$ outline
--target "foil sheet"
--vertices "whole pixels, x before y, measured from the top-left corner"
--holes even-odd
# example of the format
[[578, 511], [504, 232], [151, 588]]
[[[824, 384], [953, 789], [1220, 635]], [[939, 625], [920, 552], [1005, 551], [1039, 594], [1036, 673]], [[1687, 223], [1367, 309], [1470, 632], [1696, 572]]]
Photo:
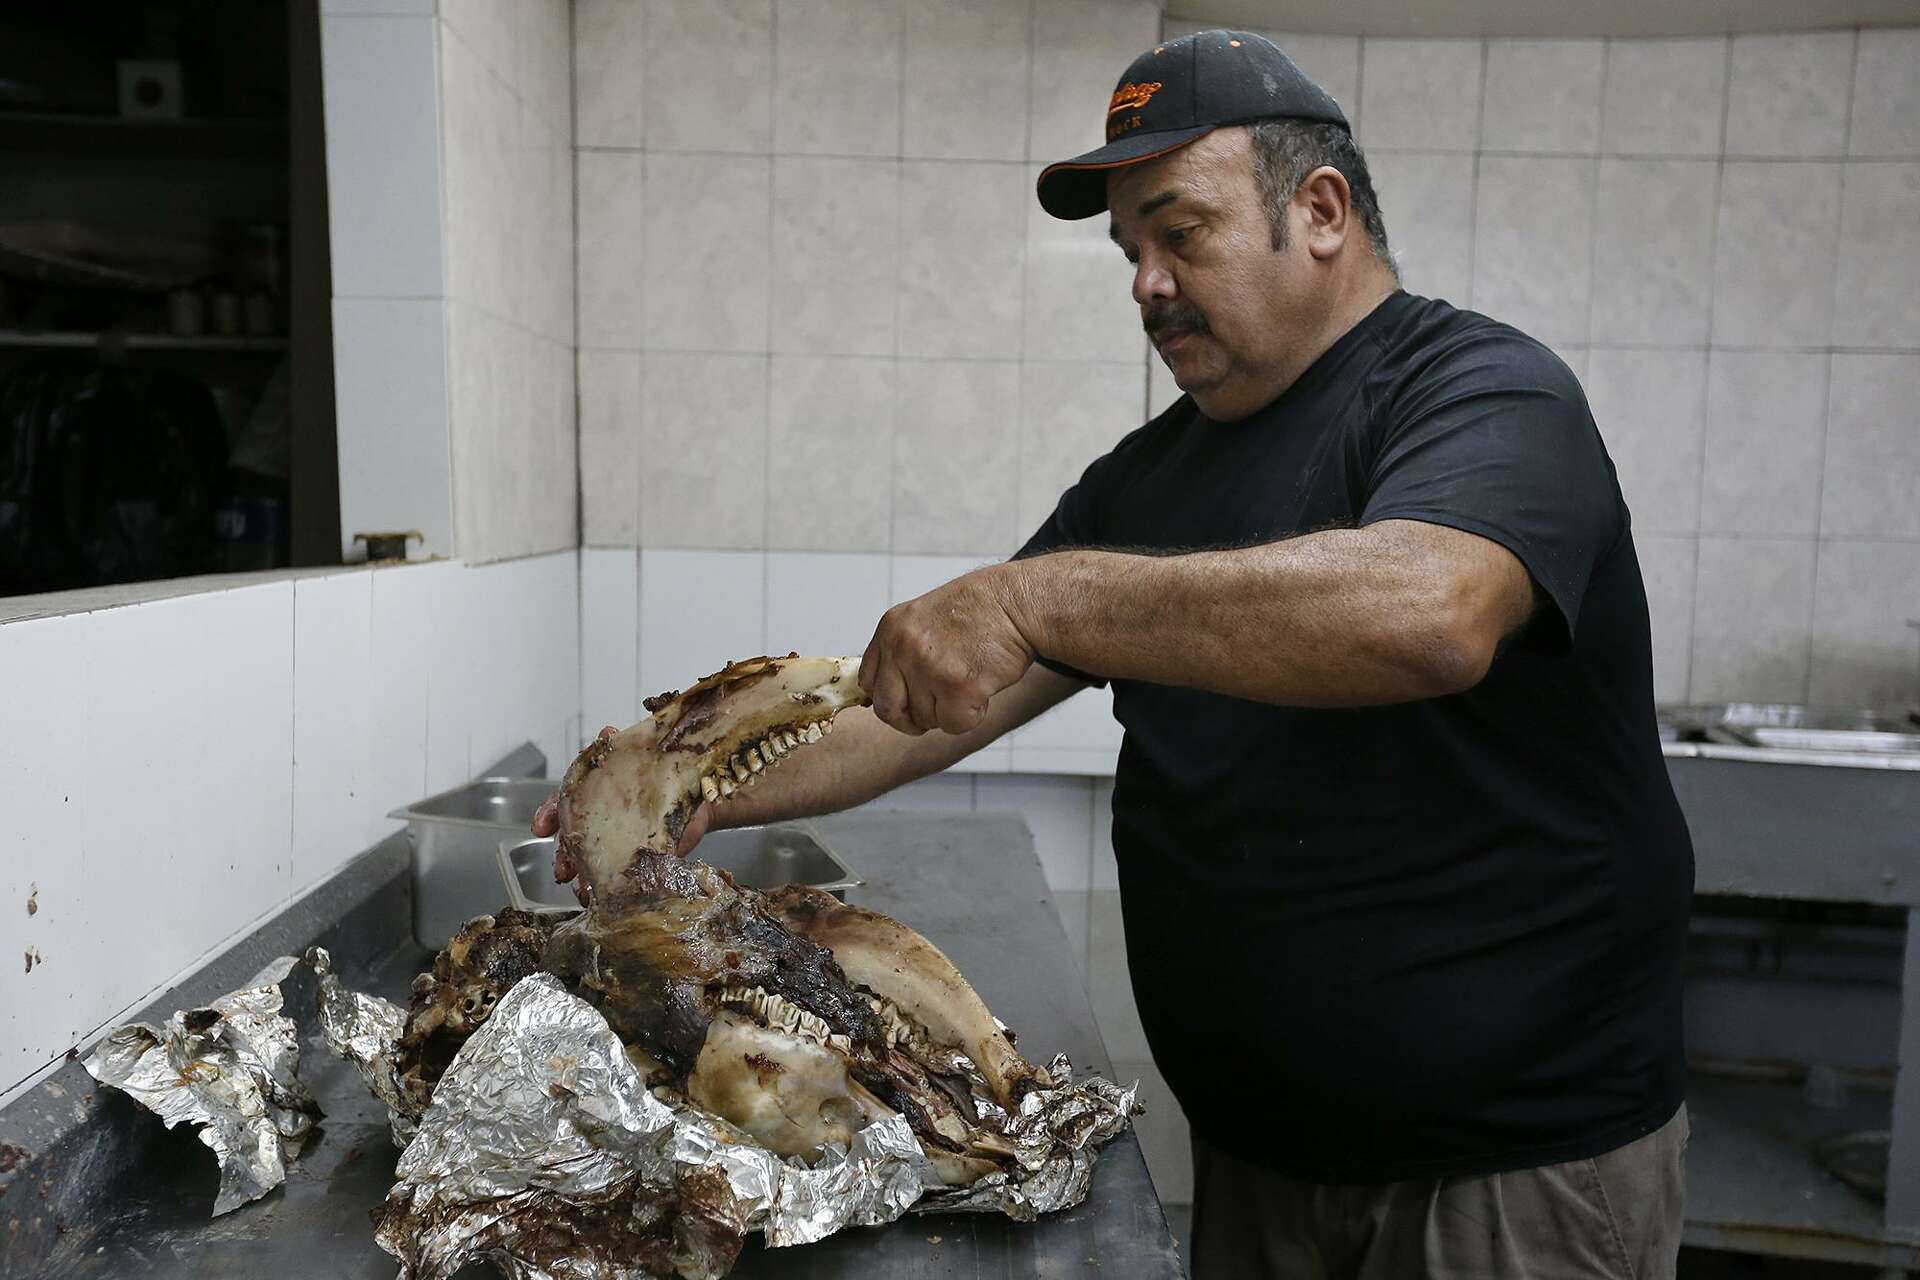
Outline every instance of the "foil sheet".
[[1017, 1116], [996, 1105], [978, 1072], [964, 1054], [953, 1053], [943, 1066], [972, 1080], [975, 1105], [983, 1121], [1013, 1142], [1017, 1172], [990, 1174], [970, 1186], [935, 1192], [916, 1206], [916, 1212], [999, 1211], [1018, 1221], [1032, 1221], [1040, 1214], [1072, 1207], [1084, 1200], [1090, 1186], [1096, 1148], [1122, 1133], [1137, 1112], [1138, 1083], [1123, 1087], [1096, 1076], [1074, 1084], [1069, 1056], [1059, 1053], [1046, 1066], [1055, 1087], [1033, 1091], [1023, 1098]]
[[299, 961], [289, 955], [276, 960], [244, 986], [202, 1008], [176, 1011], [162, 1027], [135, 1022], [112, 1029], [83, 1065], [102, 1084], [118, 1088], [161, 1117], [169, 1128], [184, 1122], [202, 1126], [197, 1136], [216, 1154], [222, 1178], [213, 1211], [216, 1217], [262, 1196], [284, 1181], [287, 1163], [299, 1154], [321, 1109], [297, 1078], [299, 1053], [294, 1022], [280, 1013], [283, 999], [279, 984]]
[[353, 1064], [378, 1100], [388, 1107], [394, 1145], [405, 1148], [417, 1126], [417, 1117], [411, 1114], [399, 1083], [398, 1045], [407, 1017], [401, 1006], [383, 998], [354, 991], [342, 985], [332, 970], [331, 957], [324, 947], [310, 947], [303, 957], [318, 976], [316, 1007], [323, 1038], [331, 1052]]
[[[904, 1118], [893, 1116], [859, 1131], [846, 1151], [831, 1146], [810, 1165], [776, 1157], [738, 1129], [668, 1089], [650, 1090], [601, 1014], [546, 973], [516, 983], [448, 1066], [397, 1165], [398, 1180], [375, 1217], [377, 1242], [400, 1261], [400, 1280], [440, 1280], [476, 1259], [488, 1259], [514, 1280], [638, 1280], [641, 1276], [715, 1280], [730, 1271], [746, 1234], [758, 1229], [771, 1247], [810, 1244], [849, 1226], [878, 1225], [916, 1211], [998, 1211], [1023, 1221], [1080, 1202], [1089, 1188], [1095, 1148], [1124, 1129], [1134, 1111], [1135, 1091], [1096, 1078], [1076, 1085], [1064, 1054], [1047, 1066], [1056, 1087], [1029, 1094], [1016, 1116], [996, 1108], [966, 1056], [954, 1053], [954, 1068], [971, 1078], [981, 1116], [1013, 1142], [1016, 1168], [966, 1188], [943, 1188]], [[323, 973], [321, 999], [329, 1046], [356, 1063], [400, 1124], [392, 1065], [400, 1029], [396, 1009], [346, 991]]]

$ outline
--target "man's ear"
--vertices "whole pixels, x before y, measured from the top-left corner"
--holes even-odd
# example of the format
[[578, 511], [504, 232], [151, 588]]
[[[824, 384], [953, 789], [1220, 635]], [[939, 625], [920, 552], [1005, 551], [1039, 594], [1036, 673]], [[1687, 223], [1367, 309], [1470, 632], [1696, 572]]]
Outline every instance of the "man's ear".
[[1352, 223], [1350, 187], [1344, 177], [1335, 167], [1323, 165], [1310, 172], [1297, 190], [1295, 199], [1302, 203], [1308, 215], [1305, 242], [1310, 254], [1320, 260], [1327, 260], [1339, 253], [1349, 234]]

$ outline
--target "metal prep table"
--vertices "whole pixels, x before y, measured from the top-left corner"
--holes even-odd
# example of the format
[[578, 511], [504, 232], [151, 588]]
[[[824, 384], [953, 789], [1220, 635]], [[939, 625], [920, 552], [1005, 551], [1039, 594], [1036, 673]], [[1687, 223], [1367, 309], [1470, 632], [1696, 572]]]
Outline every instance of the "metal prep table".
[[[1692, 832], [1697, 864], [1696, 893], [1809, 903], [1863, 904], [1905, 912], [1906, 926], [1898, 1003], [1889, 999], [1888, 1017], [1898, 1017], [1897, 1061], [1891, 1093], [1860, 1088], [1829, 1109], [1812, 1105], [1798, 1082], [1733, 1079], [1695, 1072], [1691, 1084], [1685, 1243], [1702, 1247], [1878, 1266], [1886, 1277], [1920, 1272], [1920, 752], [1842, 752], [1755, 746], [1724, 734], [1663, 742], [1670, 775]], [[1889, 1130], [1891, 1143], [1885, 1208], [1832, 1176], [1812, 1154], [1817, 1140], [1837, 1130]], [[1766, 1007], [1761, 1016], [1791, 1017], [1789, 1010]], [[1893, 1028], [1881, 1027], [1891, 1048]]]
[[[69, 1280], [112, 1277], [253, 1277], [391, 1280], [397, 1264], [374, 1244], [368, 1212], [385, 1198], [396, 1160], [384, 1115], [352, 1068], [327, 1053], [311, 1017], [312, 982], [303, 967], [285, 985], [287, 1009], [302, 1026], [301, 1074], [327, 1111], [320, 1130], [278, 1191], [216, 1220], [209, 1218], [217, 1181], [214, 1158], [185, 1127], [171, 1132], [120, 1093], [100, 1089], [73, 1060], [0, 1114], [0, 1275]], [[899, 917], [942, 946], [1036, 1059], [1065, 1049], [1079, 1070], [1112, 1068], [1025, 826], [1014, 817], [861, 813], [819, 820], [819, 831], [867, 881], [849, 900]], [[1086, 1203], [1031, 1225], [987, 1215], [911, 1215], [881, 1228], [848, 1230], [815, 1245], [769, 1251], [752, 1236], [733, 1275], [744, 1277], [1111, 1277], [1173, 1278], [1185, 1274], [1133, 1131], [1102, 1149]], [[347, 984], [405, 1002], [408, 983], [432, 958], [412, 941], [408, 858], [404, 838], [395, 836], [375, 848], [137, 1016], [152, 1022], [238, 987], [272, 957], [326, 944]], [[493, 1274], [483, 1265], [464, 1269], [462, 1277]]]

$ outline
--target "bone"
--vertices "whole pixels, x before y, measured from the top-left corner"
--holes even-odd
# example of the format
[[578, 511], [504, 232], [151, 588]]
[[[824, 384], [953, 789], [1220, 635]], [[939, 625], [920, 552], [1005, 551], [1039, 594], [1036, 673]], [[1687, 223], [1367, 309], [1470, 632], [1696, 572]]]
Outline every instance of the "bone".
[[703, 798], [710, 804], [719, 802], [721, 798], [717, 785], [712, 775], [703, 775], [700, 780]]
[[[673, 695], [650, 701], [650, 717], [612, 736], [595, 739], [573, 763], [562, 786], [558, 825], [566, 856], [559, 865], [576, 869], [583, 885], [598, 894], [611, 891], [634, 864], [636, 850], [671, 856], [676, 840], [668, 818], [706, 796], [702, 776], [711, 776], [724, 800], [728, 774], [738, 783], [753, 772], [750, 763], [736, 769], [733, 760], [748, 744], [762, 744], [801, 717], [816, 718], [868, 701], [858, 682], [859, 657], [787, 657], [757, 657], [734, 663]], [[806, 741], [819, 741], [820, 729], [806, 733]], [[803, 740], [796, 728], [792, 746]], [[761, 768], [769, 761], [762, 748]]]
[[748, 766], [753, 772], [758, 773], [765, 767], [765, 761], [757, 746], [749, 745], [744, 752]]
[[735, 757], [729, 760], [728, 764], [736, 781], [744, 782], [749, 779], [751, 772], [748, 768], [739, 758]]
[[809, 743], [816, 743], [820, 741], [823, 735], [822, 731], [818, 723], [809, 723], [805, 729], [805, 741]]
[[738, 788], [732, 779], [725, 775], [720, 775], [718, 779], [719, 788], [724, 798], [729, 798], [733, 796]]

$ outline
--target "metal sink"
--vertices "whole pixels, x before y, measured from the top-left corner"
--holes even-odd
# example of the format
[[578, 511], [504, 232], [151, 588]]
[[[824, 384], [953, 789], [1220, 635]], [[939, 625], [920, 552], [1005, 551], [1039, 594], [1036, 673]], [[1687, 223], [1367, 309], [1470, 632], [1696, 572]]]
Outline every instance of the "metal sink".
[[1757, 726], [1735, 729], [1736, 733], [1758, 746], [1794, 750], [1814, 750], [1868, 752], [1920, 752], [1920, 734], [1898, 732], [1828, 728]]
[[1783, 704], [1730, 703], [1659, 708], [1660, 735], [1666, 754], [1782, 763], [1842, 765], [1846, 767], [1920, 769], [1920, 719], [1909, 713]]
[[[844, 900], [846, 891], [863, 883], [805, 824], [785, 824], [731, 829], [708, 834], [698, 845], [697, 858], [730, 874], [742, 886], [768, 890], [790, 884], [803, 884], [826, 891]], [[529, 911], [574, 911], [580, 907], [571, 887], [553, 882], [553, 838], [514, 838], [499, 841], [498, 862], [510, 905]]]

